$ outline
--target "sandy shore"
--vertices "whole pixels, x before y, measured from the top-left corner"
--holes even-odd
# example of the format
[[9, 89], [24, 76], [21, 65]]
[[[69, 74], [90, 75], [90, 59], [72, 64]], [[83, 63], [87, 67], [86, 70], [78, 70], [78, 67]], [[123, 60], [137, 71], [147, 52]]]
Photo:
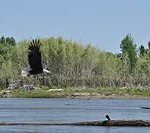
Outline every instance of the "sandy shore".
[[93, 94], [85, 92], [86, 93], [75, 93], [72, 95], [67, 96], [66, 98], [87, 98], [88, 99], [93, 98], [108, 99], [118, 99], [116, 98], [121, 99], [150, 99], [150, 97], [138, 96], [136, 95], [132, 96], [127, 94], [121, 95], [111, 94], [107, 95], [101, 94], [97, 93], [99, 94]]

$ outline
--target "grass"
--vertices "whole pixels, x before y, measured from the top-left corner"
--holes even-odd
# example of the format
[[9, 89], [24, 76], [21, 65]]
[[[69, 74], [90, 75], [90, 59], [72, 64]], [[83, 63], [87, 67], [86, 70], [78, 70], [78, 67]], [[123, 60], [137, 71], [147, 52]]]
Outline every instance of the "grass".
[[96, 97], [103, 98], [103, 97], [107, 98], [111, 97], [116, 98], [120, 97], [125, 98], [150, 98], [150, 90], [148, 89], [130, 88], [102, 88], [88, 89], [70, 88], [66, 88], [59, 92], [55, 91], [53, 91], [49, 92], [47, 88], [42, 88], [41, 90], [23, 91], [19, 89], [14, 92], [10, 97], [25, 98], [57, 98], [74, 97], [79, 97], [79, 96], [84, 98], [85, 97]]
[[39, 91], [35, 90], [34, 90], [32, 91], [17, 91], [10, 97], [19, 98], [61, 98], [65, 97], [63, 93], [55, 92], [51, 92], [43, 91], [43, 90], [41, 91], [37, 90]]

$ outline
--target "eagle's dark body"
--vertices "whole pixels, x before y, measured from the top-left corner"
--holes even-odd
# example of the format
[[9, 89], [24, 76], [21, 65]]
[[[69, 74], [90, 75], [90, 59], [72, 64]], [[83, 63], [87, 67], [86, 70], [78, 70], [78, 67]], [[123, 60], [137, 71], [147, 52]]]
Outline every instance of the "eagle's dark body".
[[30, 67], [30, 68], [28, 67], [24, 68], [21, 73], [23, 77], [26, 77], [27, 76], [39, 74], [44, 72], [49, 73], [51, 72], [45, 69], [44, 70], [42, 64], [41, 55], [40, 48], [41, 44], [39, 40], [35, 39], [36, 40], [32, 40], [28, 48], [28, 59]]
[[38, 74], [43, 73], [43, 69], [41, 61], [41, 57], [40, 48], [41, 45], [39, 40], [33, 40], [30, 44], [28, 50], [29, 50], [28, 57], [30, 68], [32, 70], [29, 70], [30, 75]]

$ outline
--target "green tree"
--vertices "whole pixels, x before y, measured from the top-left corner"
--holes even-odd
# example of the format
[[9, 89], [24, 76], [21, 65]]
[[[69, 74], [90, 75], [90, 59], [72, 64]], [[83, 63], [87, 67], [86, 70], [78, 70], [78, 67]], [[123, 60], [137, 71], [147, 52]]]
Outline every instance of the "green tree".
[[7, 47], [10, 46], [15, 46], [16, 44], [16, 42], [14, 38], [12, 37], [6, 37], [6, 39], [3, 35], [0, 39], [0, 45], [7, 46]]
[[130, 72], [134, 72], [133, 71], [136, 65], [137, 59], [136, 44], [135, 45], [132, 37], [130, 34], [126, 34], [128, 35], [121, 41], [120, 47], [122, 52], [122, 58], [126, 57], [127, 56], [129, 60], [128, 64], [128, 68]]
[[15, 46], [16, 44], [16, 42], [14, 38], [12, 37], [6, 37], [6, 44], [9, 46]]
[[14, 46], [16, 46], [16, 42], [14, 38], [12, 37], [6, 37], [6, 39], [3, 35], [0, 39], [0, 55], [2, 55], [4, 59], [9, 59], [11, 52], [12, 54], [12, 48], [13, 50]]
[[142, 44], [139, 49], [140, 54], [139, 52], [140, 56], [144, 56], [145, 53], [146, 55], [147, 51]]

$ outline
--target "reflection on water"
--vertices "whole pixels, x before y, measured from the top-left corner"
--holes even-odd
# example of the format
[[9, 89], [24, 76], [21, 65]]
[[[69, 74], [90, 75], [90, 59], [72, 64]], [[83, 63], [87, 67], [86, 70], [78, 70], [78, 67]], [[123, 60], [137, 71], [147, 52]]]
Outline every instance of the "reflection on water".
[[[3, 122], [77, 122], [86, 121], [105, 120], [105, 115], [108, 114], [114, 119], [139, 119], [150, 120], [150, 110], [141, 109], [140, 106], [150, 106], [149, 100], [124, 99], [64, 99], [55, 99], [57, 98], [51, 99], [25, 99], [27, 98], [19, 99], [6, 99], [0, 99], [0, 121]], [[140, 133], [144, 131], [144, 133], [149, 131], [149, 127], [145, 128], [138, 127], [140, 128], [126, 127], [89, 127], [85, 126], [81, 127], [75, 126], [6, 126], [0, 126], [0, 132], [4, 132], [9, 133], [7, 132], [22, 133], [28, 132], [37, 133], [43, 133], [47, 132], [56, 133], [71, 133], [88, 132], [95, 133], [100, 132], [107, 133], [111, 132], [112, 133], [120, 132], [122, 133], [129, 132], [127, 133], [133, 132]]]

